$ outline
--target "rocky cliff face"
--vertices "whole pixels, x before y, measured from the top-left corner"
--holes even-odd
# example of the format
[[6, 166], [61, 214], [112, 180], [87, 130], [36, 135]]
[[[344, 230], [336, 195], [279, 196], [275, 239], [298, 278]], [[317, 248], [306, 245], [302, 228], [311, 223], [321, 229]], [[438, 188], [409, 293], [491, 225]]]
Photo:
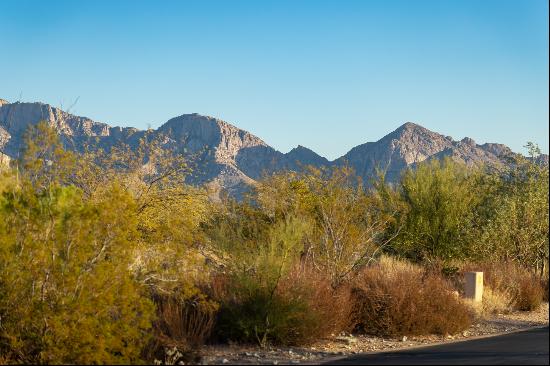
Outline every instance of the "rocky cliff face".
[[[22, 146], [25, 132], [30, 125], [34, 125], [41, 121], [45, 121], [52, 127], [58, 131], [64, 143], [68, 148], [80, 151], [87, 145], [102, 147], [107, 147], [120, 142], [130, 142], [131, 136], [140, 131], [134, 128], [111, 127], [104, 123], [97, 122], [85, 117], [74, 116], [50, 105], [41, 103], [16, 103], [10, 104], [5, 102], [0, 104], [0, 149], [3, 153], [12, 157], [17, 156]], [[138, 140], [138, 135], [133, 137]]]
[[[341, 158], [331, 162], [301, 145], [285, 154], [272, 148], [259, 138], [222, 120], [197, 114], [186, 114], [170, 120], [152, 132], [153, 137], [160, 138], [164, 147], [193, 161], [194, 172], [188, 180], [194, 184], [206, 184], [219, 191], [225, 190], [234, 195], [238, 196], [263, 175], [282, 170], [299, 170], [308, 165], [323, 167], [349, 165], [367, 182], [373, 177], [378, 169], [384, 170], [388, 181], [396, 181], [404, 169], [426, 160], [447, 156], [470, 165], [486, 164], [497, 167], [503, 164], [503, 158], [514, 153], [504, 145], [490, 143], [479, 145], [469, 138], [457, 141], [413, 123], [408, 122], [378, 141], [366, 143], [354, 148]], [[133, 128], [112, 127], [85, 117], [78, 117], [44, 103], [9, 103], [0, 99], [0, 157], [4, 161], [17, 156], [22, 146], [24, 133], [28, 126], [43, 120], [58, 131], [64, 143], [68, 148], [80, 151], [87, 147], [108, 149], [115, 144], [124, 143], [134, 147], [146, 132]], [[548, 156], [540, 156], [539, 161], [548, 161]]]

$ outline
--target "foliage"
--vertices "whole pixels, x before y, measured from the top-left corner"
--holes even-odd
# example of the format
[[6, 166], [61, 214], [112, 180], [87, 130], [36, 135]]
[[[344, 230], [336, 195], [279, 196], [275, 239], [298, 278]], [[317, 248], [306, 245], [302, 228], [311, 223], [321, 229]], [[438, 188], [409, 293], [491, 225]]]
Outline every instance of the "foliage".
[[375, 257], [380, 250], [390, 242], [393, 237], [385, 237], [387, 227], [393, 218], [393, 212], [389, 213], [382, 208], [381, 201], [377, 195], [367, 193], [350, 168], [344, 167], [326, 171], [311, 169], [303, 174], [290, 173], [274, 176], [259, 183], [256, 189], [259, 203], [267, 214], [275, 218], [291, 214], [295, 215], [308, 225], [304, 238], [303, 256], [319, 271], [328, 274], [334, 287], [339, 286]]
[[83, 201], [82, 194], [73, 187], [58, 187], [53, 185], [43, 192], [36, 192], [32, 185], [22, 183], [21, 187], [14, 186], [2, 192], [0, 207], [0, 315], [2, 321], [0, 331], [0, 351], [17, 361], [27, 363], [126, 363], [139, 361], [140, 348], [147, 339], [153, 308], [151, 302], [141, 294], [141, 290], [128, 271], [135, 235], [135, 218], [131, 214], [135, 202], [115, 185], [105, 192], [104, 200], [92, 203]]
[[283, 298], [278, 294], [279, 285], [299, 258], [300, 245], [303, 233], [303, 223], [292, 217], [266, 227], [267, 219], [255, 209], [247, 205], [234, 205], [234, 211], [217, 219], [218, 225], [211, 229], [211, 235], [213, 239], [213, 250], [223, 265], [224, 271], [228, 274], [227, 285], [230, 290], [218, 291], [212, 296], [220, 302], [220, 313], [217, 328], [218, 335], [246, 341], [254, 341], [264, 345], [269, 341], [282, 341], [275, 335], [292, 324], [295, 313], [308, 312], [303, 301]]
[[403, 229], [394, 243], [394, 248], [404, 255], [416, 261], [431, 261], [435, 259], [449, 260], [468, 257], [470, 238], [474, 209], [479, 203], [480, 195], [477, 191], [478, 172], [453, 161], [448, 157], [441, 161], [435, 160], [420, 164], [416, 169], [406, 171], [400, 183], [401, 198], [408, 208]]
[[159, 139], [153, 140], [146, 134], [134, 148], [127, 145], [112, 146], [109, 151], [99, 150], [94, 151], [88, 150], [79, 158], [77, 168], [72, 176], [72, 184], [80, 188], [91, 201], [103, 195], [103, 187], [114, 181], [119, 182], [122, 188], [136, 201], [135, 210], [139, 240], [134, 255], [134, 261], [132, 268], [137, 279], [156, 293], [184, 295], [191, 298], [200, 293], [194, 283], [201, 280], [204, 273], [204, 260], [196, 248], [196, 243], [202, 239], [200, 225], [206, 221], [209, 208], [209, 202], [205, 191], [185, 184], [185, 177], [189, 170], [182, 156], [171, 150], [162, 147]]
[[203, 191], [183, 186], [181, 160], [169, 158], [154, 142], [142, 142], [137, 151], [126, 147], [113, 147], [109, 152], [89, 151], [77, 157], [64, 150], [55, 132], [43, 122], [28, 130], [26, 148], [13, 173], [2, 172], [0, 211], [0, 289], [2, 296], [0, 303], [0, 351], [12, 361], [54, 363], [108, 363], [139, 362], [142, 346], [148, 343], [154, 312], [151, 296], [160, 293], [181, 299], [204, 299], [195, 284], [204, 277], [203, 260], [193, 243], [200, 238], [199, 224], [205, 219], [208, 205]]
[[24, 148], [21, 159], [17, 163], [18, 167], [25, 175], [27, 179], [27, 183], [31, 184], [35, 190], [39, 192], [47, 189], [52, 185], [68, 183], [75, 168], [76, 164], [76, 156], [72, 153], [65, 150], [58, 137], [54, 129], [49, 126], [46, 122], [41, 122], [36, 125], [29, 127], [25, 134], [24, 141]]
[[[265, 347], [268, 343], [289, 344], [302, 344], [312, 341], [315, 336], [344, 328], [349, 316], [342, 307], [342, 312], [333, 312], [333, 303], [339, 298], [343, 303], [346, 296], [331, 287], [331, 281], [314, 269], [305, 270], [304, 242], [307, 235], [311, 233], [311, 221], [297, 216], [298, 209], [281, 206], [277, 211], [268, 209], [267, 202], [263, 201], [264, 205], [230, 202], [221, 207], [205, 230], [210, 240], [209, 254], [211, 262], [216, 264], [220, 273], [212, 288], [212, 297], [221, 304], [214, 334], [220, 339], [257, 343]], [[304, 200], [296, 200], [292, 204], [303, 205]], [[283, 189], [289, 186], [270, 186]]]
[[527, 268], [538, 273], [542, 277], [549, 274], [547, 266], [549, 255], [549, 179], [548, 166], [539, 165], [535, 161], [536, 155], [541, 152], [535, 146], [529, 143], [530, 159], [517, 157], [512, 168], [502, 173], [499, 189], [490, 197], [491, 201], [497, 203], [481, 230], [480, 241], [480, 252], [482, 257], [489, 257], [499, 261], [514, 261]]
[[[537, 146], [529, 145], [531, 158], [516, 157], [508, 168], [493, 171], [469, 168], [450, 159], [427, 161], [406, 172], [396, 186], [385, 183], [383, 175], [365, 188], [350, 168], [317, 169], [309, 167], [299, 172], [281, 172], [258, 181], [247, 200], [210, 202], [205, 190], [184, 183], [190, 167], [165, 138], [154, 138], [147, 132], [130, 144], [72, 153], [65, 150], [55, 131], [44, 122], [28, 129], [21, 157], [11, 168], [0, 169], [0, 363], [137, 363], [143, 361], [196, 362], [196, 350], [211, 334], [215, 340], [300, 345], [352, 328], [377, 335], [452, 333], [465, 329], [472, 320], [468, 307], [455, 297], [449, 280], [460, 286], [460, 274], [469, 268], [484, 271], [487, 287], [484, 312], [498, 312], [510, 309], [535, 310], [548, 287], [548, 167], [536, 164]], [[387, 258], [382, 253], [411, 259], [416, 265]]]

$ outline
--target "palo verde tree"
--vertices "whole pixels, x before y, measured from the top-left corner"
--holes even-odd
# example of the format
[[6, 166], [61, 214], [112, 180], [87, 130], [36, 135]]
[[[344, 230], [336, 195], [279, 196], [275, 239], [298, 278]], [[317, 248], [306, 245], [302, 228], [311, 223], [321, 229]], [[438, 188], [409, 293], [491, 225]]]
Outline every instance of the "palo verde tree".
[[445, 261], [464, 258], [469, 255], [470, 236], [475, 209], [481, 200], [481, 196], [477, 190], [478, 185], [479, 171], [456, 162], [449, 158], [441, 160], [436, 159], [419, 164], [415, 169], [406, 170], [398, 187], [402, 201], [406, 208], [406, 215], [403, 222], [403, 228], [393, 245], [397, 252], [416, 261], [430, 261], [436, 259]]
[[65, 184], [72, 158], [62, 147], [55, 134], [43, 123], [31, 129], [27, 142], [28, 149], [23, 153], [17, 176], [0, 185], [0, 330], [0, 352], [4, 358], [13, 362], [36, 363], [139, 363], [141, 348], [147, 340], [153, 312], [152, 302], [144, 297], [142, 289], [129, 270], [138, 236], [135, 200], [116, 182], [104, 187], [102, 196], [94, 201], [87, 200], [80, 189]]

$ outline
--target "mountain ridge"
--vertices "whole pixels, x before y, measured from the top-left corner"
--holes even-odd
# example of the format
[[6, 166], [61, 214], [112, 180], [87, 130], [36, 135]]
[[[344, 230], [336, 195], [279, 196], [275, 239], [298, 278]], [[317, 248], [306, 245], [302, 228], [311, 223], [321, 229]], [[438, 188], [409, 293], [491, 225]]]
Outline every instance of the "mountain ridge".
[[[126, 143], [133, 148], [147, 132], [162, 139], [162, 146], [190, 158], [201, 155], [196, 164], [197, 172], [190, 178], [190, 183], [198, 185], [206, 184], [219, 191], [225, 190], [234, 195], [238, 196], [263, 175], [283, 170], [299, 170], [308, 165], [323, 167], [350, 165], [365, 182], [375, 175], [378, 169], [385, 169], [387, 181], [396, 181], [404, 169], [426, 160], [448, 156], [469, 165], [487, 164], [496, 168], [505, 164], [506, 157], [517, 154], [505, 145], [494, 143], [477, 144], [473, 139], [466, 137], [459, 141], [430, 130], [414, 122], [407, 122], [377, 141], [365, 143], [354, 147], [341, 157], [331, 161], [304, 146], [299, 145], [286, 153], [276, 150], [260, 138], [227, 122], [220, 119], [195, 113], [181, 115], [170, 119], [157, 128], [147, 131], [131, 127], [116, 127], [84, 117], [74, 115], [45, 103], [10, 103], [0, 98], [0, 157], [16, 158], [22, 146], [24, 132], [29, 125], [44, 120], [58, 132], [63, 142], [68, 148], [79, 151], [90, 145], [107, 149], [119, 143]], [[548, 161], [548, 157], [541, 156], [540, 161]]]

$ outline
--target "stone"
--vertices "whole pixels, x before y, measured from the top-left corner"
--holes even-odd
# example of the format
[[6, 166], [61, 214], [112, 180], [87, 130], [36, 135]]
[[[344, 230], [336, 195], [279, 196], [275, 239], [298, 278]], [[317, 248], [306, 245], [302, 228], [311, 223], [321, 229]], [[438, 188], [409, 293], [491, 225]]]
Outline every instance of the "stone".
[[465, 298], [477, 303], [482, 301], [483, 297], [483, 272], [466, 272], [465, 275]]

